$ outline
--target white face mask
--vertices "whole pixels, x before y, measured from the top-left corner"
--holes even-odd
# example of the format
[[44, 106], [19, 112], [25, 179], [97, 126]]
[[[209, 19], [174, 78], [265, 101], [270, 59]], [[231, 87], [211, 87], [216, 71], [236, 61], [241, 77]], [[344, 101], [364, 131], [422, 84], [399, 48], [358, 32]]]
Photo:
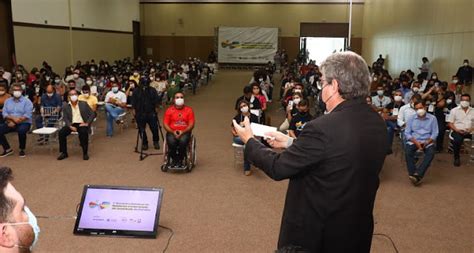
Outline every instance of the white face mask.
[[296, 89], [295, 88], [294, 93], [301, 93], [301, 90], [300, 89]]
[[470, 102], [468, 101], [461, 101], [460, 104], [462, 108], [466, 108], [470, 106]]
[[384, 92], [383, 90], [377, 90], [377, 93], [379, 96], [383, 96]]
[[262, 82], [263, 82], [264, 79], [263, 78], [259, 78], [259, 81]]
[[467, 66], [468, 66], [468, 63], [466, 62], [462, 65]]
[[49, 97], [51, 97], [55, 94], [53, 93], [47, 93], [48, 98]]
[[86, 83], [88, 85], [92, 85], [93, 81], [92, 83], [92, 80], [87, 80]]
[[152, 81], [154, 81], [156, 79], [153, 77], [148, 78]]
[[451, 83], [457, 84], [458, 82], [458, 80], [456, 79], [451, 81], [453, 82]]
[[300, 103], [301, 99], [300, 98], [296, 98], [294, 99], [293, 100], [293, 101], [296, 105]]
[[432, 79], [436, 80], [437, 78], [436, 74], [435, 76], [432, 77]]
[[78, 100], [78, 96], [77, 95], [74, 95], [70, 96], [71, 103], [72, 102], [76, 102]]
[[402, 100], [402, 96], [394, 96], [394, 100], [397, 102], [403, 101]]
[[13, 94], [15, 98], [20, 98], [22, 94], [22, 91], [13, 91]]
[[240, 111], [243, 113], [247, 113], [249, 111], [249, 107], [247, 106], [243, 106], [245, 107], [240, 108]]
[[117, 93], [119, 90], [119, 88], [117, 87], [112, 87], [112, 89], [113, 93]]
[[79, 77], [79, 74], [73, 74], [73, 78], [76, 79], [80, 78]]
[[55, 79], [55, 83], [57, 84], [60, 83], [61, 80], [59, 79]]
[[425, 116], [426, 112], [426, 110], [424, 109], [417, 109], [416, 114], [417, 112], [417, 115], [421, 117]]
[[417, 87], [413, 87], [413, 92], [415, 93], [419, 92], [419, 88]]
[[115, 81], [115, 77], [111, 77], [110, 80], [110, 81], [114, 82]]
[[447, 104], [451, 104], [452, 103], [452, 99], [447, 99], [446, 102]]
[[176, 99], [175, 100], [175, 105], [180, 106], [184, 105], [184, 99], [182, 98], [178, 98]]

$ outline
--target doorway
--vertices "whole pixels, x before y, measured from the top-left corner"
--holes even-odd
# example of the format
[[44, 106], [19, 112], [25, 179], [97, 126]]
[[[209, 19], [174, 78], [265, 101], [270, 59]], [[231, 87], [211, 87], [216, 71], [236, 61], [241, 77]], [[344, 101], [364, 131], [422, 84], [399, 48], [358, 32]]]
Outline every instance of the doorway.
[[140, 26], [140, 22], [138, 21], [132, 21], [133, 26], [133, 45], [134, 55], [134, 59], [137, 59], [140, 55], [141, 57], [141, 41]]
[[13, 28], [12, 17], [11, 0], [0, 0], [0, 60], [0, 66], [3, 66], [10, 71], [11, 68], [14, 64], [14, 51], [15, 53], [14, 41]]
[[345, 50], [346, 38], [342, 37], [300, 37], [300, 52], [306, 52], [306, 57], [307, 61], [313, 60], [318, 65], [330, 55], [336, 52], [341, 52]]

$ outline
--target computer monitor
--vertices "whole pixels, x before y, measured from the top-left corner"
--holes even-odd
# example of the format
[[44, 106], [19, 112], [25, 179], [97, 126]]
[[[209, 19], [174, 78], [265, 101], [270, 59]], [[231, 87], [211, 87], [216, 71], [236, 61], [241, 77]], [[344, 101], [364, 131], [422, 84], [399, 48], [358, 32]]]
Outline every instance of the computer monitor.
[[107, 186], [101, 185], [85, 185], [84, 188], [77, 218], [74, 229], [74, 234], [79, 235], [114, 236], [156, 238], [157, 234], [161, 204], [163, 196], [163, 188], [145, 187]]

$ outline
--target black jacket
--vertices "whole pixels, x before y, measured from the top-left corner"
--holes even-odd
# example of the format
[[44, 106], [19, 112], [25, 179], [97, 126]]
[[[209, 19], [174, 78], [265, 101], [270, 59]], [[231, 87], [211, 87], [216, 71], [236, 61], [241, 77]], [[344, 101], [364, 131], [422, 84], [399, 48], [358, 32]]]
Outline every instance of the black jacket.
[[468, 65], [469, 66], [463, 66], [459, 67], [457, 72], [456, 75], [459, 79], [460, 83], [466, 84], [470, 84], [472, 81], [474, 72], [472, 67]]
[[156, 107], [159, 103], [159, 97], [157, 92], [156, 89], [149, 86], [142, 86], [135, 88], [133, 93], [132, 100], [132, 107], [135, 111], [136, 115], [147, 114], [152, 114], [156, 113]]
[[[90, 128], [90, 125], [93, 121], [96, 116], [95, 112], [91, 109], [87, 102], [82, 101], [78, 101], [79, 111], [80, 109], [81, 116], [85, 123], [88, 123]], [[66, 126], [71, 126], [72, 124], [72, 109], [70, 104], [66, 103], [63, 107], [63, 119], [65, 123]]]
[[320, 117], [308, 123], [293, 144], [283, 152], [277, 153], [252, 138], [245, 146], [245, 157], [252, 163], [263, 170], [267, 175], [275, 180], [290, 179], [282, 221], [278, 246], [280, 248], [291, 245], [301, 247], [311, 252], [370, 252], [373, 227], [373, 218], [372, 213], [376, 194], [379, 184], [378, 175], [382, 168], [388, 146], [386, 125], [381, 117], [362, 99], [346, 101], [337, 106], [331, 113]]

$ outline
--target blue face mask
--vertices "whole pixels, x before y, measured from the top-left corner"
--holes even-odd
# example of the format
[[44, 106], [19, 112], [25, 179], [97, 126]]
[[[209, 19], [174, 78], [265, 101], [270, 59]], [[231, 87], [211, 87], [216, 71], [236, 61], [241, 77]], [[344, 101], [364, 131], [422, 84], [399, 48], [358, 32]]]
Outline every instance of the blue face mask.
[[118, 87], [112, 87], [112, 89], [113, 93], [117, 93], [119, 91]]
[[35, 216], [27, 206], [26, 207], [25, 205], [24, 210], [28, 217], [28, 222], [31, 226], [33, 228], [34, 236], [35, 234], [34, 240], [31, 246], [30, 245], [30, 250], [33, 249], [37, 242], [39, 237], [40, 229], [37, 222], [37, 218]]

